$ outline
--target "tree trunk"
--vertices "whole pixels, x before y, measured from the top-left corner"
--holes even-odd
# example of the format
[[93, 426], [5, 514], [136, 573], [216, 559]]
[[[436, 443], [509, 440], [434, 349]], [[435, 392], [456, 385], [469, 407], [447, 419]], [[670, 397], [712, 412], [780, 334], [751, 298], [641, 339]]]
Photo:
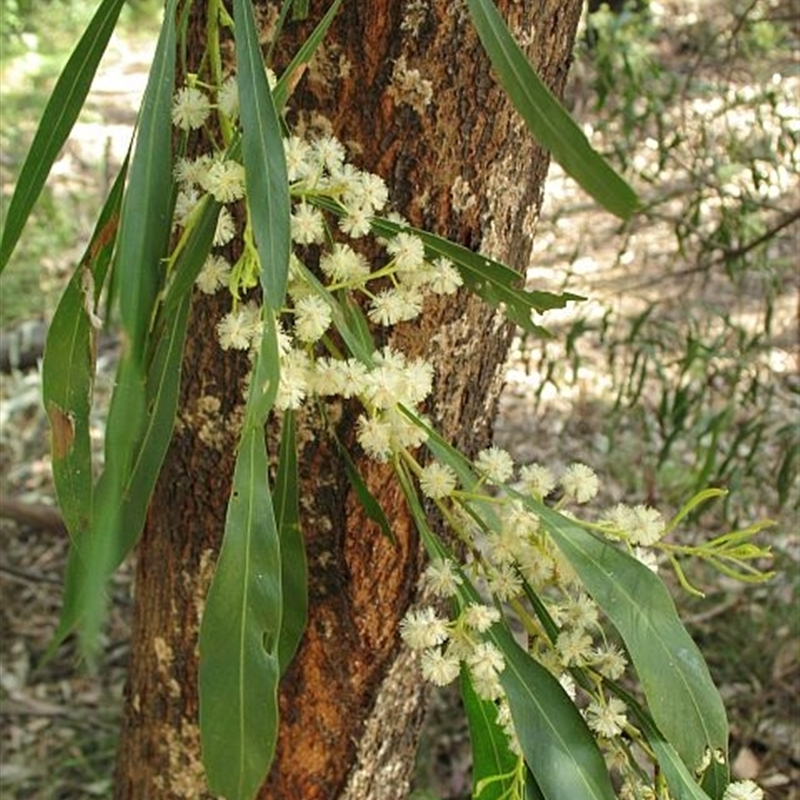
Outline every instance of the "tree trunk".
[[[344, 4], [320, 53], [290, 100], [293, 120], [306, 127], [329, 123], [334, 134], [351, 149], [358, 165], [387, 179], [395, 207], [417, 225], [493, 255], [522, 271], [527, 264], [548, 161], [533, 143], [495, 82], [462, 3], [376, 1]], [[422, 691], [410, 656], [398, 645], [398, 623], [415, 596], [421, 561], [420, 547], [400, 492], [385, 467], [359, 458], [358, 467], [391, 521], [396, 543], [391, 543], [367, 517], [349, 487], [335, 446], [310, 411], [300, 421], [302, 522], [309, 563], [309, 623], [299, 651], [280, 688], [281, 724], [276, 761], [259, 797], [272, 800], [391, 800], [406, 797], [422, 706]], [[244, 364], [220, 352], [212, 330], [222, 310], [217, 300], [202, 297], [195, 302], [184, 363], [179, 420], [139, 548], [130, 669], [116, 775], [116, 800], [208, 798], [200, 763], [197, 690], [197, 638], [199, 621], [221, 539], [234, 459]], [[465, 296], [429, 305], [417, 323], [394, 330], [392, 343], [409, 355], [423, 355], [435, 365], [435, 395], [427, 411], [446, 437], [469, 453], [487, 444], [511, 330], [481, 303]], [[582, 0], [526, 0], [499, 5], [515, 34], [556, 94], [563, 89]], [[287, 53], [307, 34], [328, 3], [311, 2], [310, 21], [290, 25]], [[342, 438], [352, 442], [353, 408], [330, 409]], [[265, 31], [275, 11], [264, 5], [258, 14]], [[190, 25], [202, 37], [201, 19]]]

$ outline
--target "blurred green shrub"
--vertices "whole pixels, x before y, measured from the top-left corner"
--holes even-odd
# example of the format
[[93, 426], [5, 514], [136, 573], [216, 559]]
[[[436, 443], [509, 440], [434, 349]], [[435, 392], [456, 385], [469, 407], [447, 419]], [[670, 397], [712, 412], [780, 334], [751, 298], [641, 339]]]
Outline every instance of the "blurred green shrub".
[[[619, 468], [653, 472], [647, 482], [677, 497], [711, 484], [729, 487], [728, 510], [731, 519], [746, 515], [749, 499], [772, 487], [775, 506], [798, 507], [799, 424], [791, 422], [800, 405], [799, 389], [784, 366], [772, 364], [778, 309], [797, 288], [796, 241], [786, 236], [800, 218], [796, 203], [800, 157], [797, 82], [787, 81], [779, 69], [790, 61], [793, 47], [788, 27], [768, 18], [770, 2], [712, 4], [698, 13], [675, 18], [629, 3], [616, 12], [605, 5], [589, 17], [590, 35], [580, 43], [575, 70], [590, 134], [641, 189], [648, 205], [632, 226], [620, 233], [616, 269], [625, 263], [633, 240], [647, 242], [649, 230], [662, 253], [660, 274], [638, 275], [639, 259], [629, 264], [621, 291], [641, 310], [624, 312], [616, 307], [572, 320], [564, 353], [543, 347], [535, 367], [541, 377], [538, 391], [567, 377], [577, 382], [586, 352], [581, 341], [589, 336], [604, 354], [613, 411], [603, 427], [604, 446], [613, 451], [632, 430], [647, 452], [637, 461], [621, 457]], [[570, 288], [592, 290], [569, 282]]]

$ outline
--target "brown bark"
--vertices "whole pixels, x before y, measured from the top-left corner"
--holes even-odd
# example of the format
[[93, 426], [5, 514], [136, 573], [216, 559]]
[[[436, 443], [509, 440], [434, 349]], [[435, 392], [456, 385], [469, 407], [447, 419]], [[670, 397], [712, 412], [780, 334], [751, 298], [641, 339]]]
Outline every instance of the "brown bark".
[[[316, 65], [306, 73], [291, 102], [298, 123], [313, 126], [322, 113], [336, 135], [358, 153], [356, 163], [385, 177], [395, 205], [415, 224], [499, 257], [519, 269], [526, 267], [547, 164], [545, 155], [532, 144], [494, 81], [462, 3], [402, 3], [379, 0], [344, 4]], [[281, 732], [274, 767], [259, 797], [271, 800], [392, 800], [406, 796], [416, 730], [421, 717], [421, 689], [407, 654], [398, 647], [397, 624], [414, 598], [421, 560], [419, 544], [401, 497], [386, 468], [361, 459], [359, 467], [392, 523], [396, 544], [390, 543], [366, 516], [350, 490], [330, 438], [310, 414], [304, 418], [301, 455], [302, 519], [310, 570], [310, 620], [299, 653], [281, 685]], [[223, 358], [211, 333], [221, 308], [205, 298], [195, 304], [184, 368], [179, 424], [156, 492], [139, 553], [132, 653], [117, 771], [117, 799], [206, 797], [199, 758], [197, 718], [197, 627], [222, 531], [233, 463], [242, 365]], [[432, 304], [419, 322], [395, 332], [393, 341], [408, 354], [425, 354], [436, 366], [436, 389], [429, 411], [446, 436], [468, 452], [487, 443], [510, 330], [478, 301], [462, 296], [458, 301]], [[500, 6], [547, 82], [558, 92], [562, 91], [581, 0], [527, 0]], [[340, 436], [349, 440], [353, 409], [336, 408]], [[311, 29], [310, 23], [293, 26], [288, 37], [296, 43]], [[431, 84], [429, 103], [412, 72]], [[312, 22], [325, 4], [311, 2]]]

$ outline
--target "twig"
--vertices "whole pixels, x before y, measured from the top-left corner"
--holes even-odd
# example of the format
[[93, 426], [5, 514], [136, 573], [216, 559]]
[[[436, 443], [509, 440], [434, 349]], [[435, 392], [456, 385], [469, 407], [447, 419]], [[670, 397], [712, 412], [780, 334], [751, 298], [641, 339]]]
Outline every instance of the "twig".
[[59, 586], [64, 585], [61, 580], [49, 577], [45, 575], [31, 572], [23, 570], [0, 563], [0, 574], [4, 574], [26, 582], [43, 583]]
[[106, 721], [99, 717], [96, 709], [88, 704], [79, 708], [61, 706], [20, 695], [20, 696], [6, 700], [0, 713], [0, 717], [60, 718], [79, 725], [87, 725], [112, 730], [117, 728], [115, 721]]
[[677, 277], [683, 277], [698, 273], [705, 272], [726, 262], [741, 257], [770, 239], [800, 218], [800, 208], [785, 214], [773, 227], [754, 239], [744, 244], [734, 248], [724, 248], [717, 258], [707, 263], [702, 263], [680, 270], [657, 276], [629, 287], [633, 291], [649, 288], [668, 279], [672, 280]]
[[0, 517], [9, 519], [38, 528], [55, 531], [61, 533], [65, 532], [65, 527], [61, 516], [57, 509], [42, 503], [29, 503], [4, 495], [0, 495]]
[[741, 599], [738, 595], [727, 598], [720, 603], [713, 607], [689, 617], [686, 621], [688, 625], [698, 625], [716, 617], [724, 614], [739, 604]]
[[791, 212], [789, 212], [775, 225], [757, 238], [747, 243], [736, 248], [728, 248], [724, 250], [716, 260], [712, 262], [710, 266], [716, 266], [725, 261], [737, 258], [739, 258], [758, 246], [768, 240], [800, 218], [800, 207]]

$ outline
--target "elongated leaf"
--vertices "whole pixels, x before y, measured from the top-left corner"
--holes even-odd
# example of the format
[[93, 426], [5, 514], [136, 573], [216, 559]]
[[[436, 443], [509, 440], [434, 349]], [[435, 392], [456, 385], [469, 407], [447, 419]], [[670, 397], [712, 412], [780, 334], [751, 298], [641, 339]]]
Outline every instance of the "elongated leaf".
[[333, 439], [344, 465], [348, 480], [368, 518], [379, 525], [383, 534], [393, 545], [397, 545], [397, 541], [388, 519], [378, 500], [370, 491], [360, 473], [357, 465], [345, 445], [338, 436], [334, 427], [329, 421], [324, 406], [320, 405], [319, 410]]
[[264, 289], [264, 299], [272, 309], [277, 310], [282, 306], [287, 283], [290, 248], [290, 207], [288, 181], [283, 145], [278, 117], [266, 76], [251, 0], [233, 0], [238, 87], [242, 128], [242, 149], [245, 172], [248, 206], [261, 268], [261, 282]]
[[101, 212], [89, 245], [77, 269], [61, 298], [49, 328], [45, 348], [42, 379], [44, 404], [51, 423], [52, 465], [55, 487], [63, 519], [74, 542], [89, 527], [92, 506], [93, 482], [90, 422], [95, 366], [96, 333], [90, 317], [102, 287], [112, 255], [127, 164], [127, 160], [121, 170]]
[[396, 458], [393, 464], [400, 485], [427, 555], [430, 559], [451, 559], [451, 554], [445, 546], [430, 528], [425, 512], [413, 483], [404, 464]]
[[[265, 307], [263, 334], [252, 377], [220, 555], [201, 624], [200, 647], [200, 720], [203, 761], [212, 790], [230, 800], [250, 800], [265, 777], [274, 756], [278, 725], [277, 687], [281, 669], [279, 653], [283, 610], [281, 541], [268, 484], [268, 462], [263, 427], [278, 391], [279, 363], [277, 328], [273, 313]], [[291, 514], [289, 488], [285, 483], [280, 492], [282, 515]]]
[[253, 426], [263, 428], [277, 395], [280, 378], [280, 371], [277, 324], [275, 317], [268, 308], [263, 308], [263, 332], [258, 355], [254, 367], [246, 411], [245, 426]]
[[[119, 367], [106, 430], [106, 463], [94, 493], [90, 527], [74, 544], [69, 556], [61, 615], [53, 646], [57, 644], [77, 626], [83, 655], [91, 661], [99, 645], [99, 636], [106, 610], [105, 584], [113, 569], [114, 553], [119, 546], [121, 511], [124, 477], [131, 467], [134, 447], [138, 441], [140, 428], [144, 421], [145, 401], [144, 383], [137, 368], [128, 357], [123, 356]], [[125, 431], [130, 433], [131, 441], [125, 437]]]
[[544, 84], [514, 40], [494, 4], [491, 0], [467, 0], [471, 17], [499, 81], [535, 138], [550, 151], [553, 157], [598, 203], [620, 218], [627, 219], [639, 208], [638, 198], [630, 187], [591, 146], [583, 133], [563, 107]]
[[368, 518], [377, 524], [386, 538], [394, 545], [398, 544], [397, 540], [390, 523], [379, 501], [370, 491], [361, 475], [355, 462], [345, 446], [334, 433], [334, 438], [346, 472], [348, 480]]
[[[273, 92], [274, 101], [277, 110], [282, 110], [286, 103], [301, 72], [311, 60], [319, 45], [323, 40], [338, 10], [342, 0], [335, 0], [312, 32], [304, 41], [302, 45], [283, 72]], [[298, 3], [291, 4], [296, 9]]]
[[66, 140], [83, 105], [100, 61], [116, 24], [124, 0], [104, 0], [97, 10], [66, 64], [53, 90], [17, 181], [15, 191], [8, 208], [0, 248], [0, 274], [5, 267], [17, 243], [28, 217], [61, 148]]
[[294, 656], [306, 626], [308, 605], [307, 562], [299, 515], [298, 474], [294, 413], [290, 410], [284, 413], [281, 434], [278, 468], [273, 491], [273, 502], [280, 539], [281, 569], [281, 583], [283, 599], [283, 614], [280, 631], [278, 653], [281, 675], [285, 672]]
[[[104, 586], [108, 578], [134, 546], [143, 529], [147, 508], [171, 438], [177, 408], [182, 358], [191, 299], [186, 291], [183, 297], [173, 303], [168, 293], [169, 316], [163, 314], [145, 382], [136, 379], [137, 371], [125, 353], [119, 368], [117, 385], [112, 399], [107, 422], [106, 465], [95, 491], [92, 529], [71, 548], [67, 569], [61, 617], [50, 652], [78, 625], [82, 627], [85, 650], [90, 653], [105, 612]], [[175, 271], [181, 274], [197, 274], [213, 241], [214, 224], [207, 228], [197, 227], [175, 264]]]
[[638, 673], [655, 723], [692, 772], [700, 765], [706, 750], [727, 752], [728, 729], [724, 707], [700, 652], [680, 621], [671, 598], [662, 582], [647, 567], [609, 543], [602, 541], [559, 514], [525, 499], [533, 511], [538, 514], [559, 548], [567, 558], [586, 588], [620, 633]]
[[162, 286], [163, 274], [162, 260], [166, 255], [171, 228], [173, 195], [172, 174], [172, 127], [171, 116], [176, 54], [176, 0], [168, 0], [138, 121], [135, 147], [129, 172], [129, 181], [122, 208], [114, 275], [119, 289], [120, 316], [126, 338], [126, 346], [135, 362], [143, 364], [147, 347], [146, 342], [156, 299]]
[[[163, 337], [156, 360], [160, 369], [152, 378], [153, 386], [149, 391], [138, 369], [128, 357], [119, 366], [106, 429], [106, 464], [95, 489], [91, 526], [69, 551], [60, 620], [49, 651], [57, 647], [74, 629], [79, 628], [84, 656], [91, 658], [98, 644], [98, 636], [106, 614], [105, 586], [108, 579], [135, 544], [143, 527], [148, 503], [171, 437], [176, 409], [180, 369], [189, 305], [188, 296]], [[148, 390], [152, 397], [148, 409]]]
[[278, 725], [277, 689], [280, 673], [278, 651], [282, 609], [281, 558], [278, 533], [267, 483], [267, 457], [263, 430], [249, 425], [243, 435], [235, 470], [223, 544], [211, 588], [206, 601], [200, 632], [200, 724], [203, 761], [211, 790], [229, 800], [251, 800], [265, 777], [274, 754]]
[[436, 255], [445, 257], [456, 265], [467, 288], [479, 296], [488, 304], [496, 308], [503, 308], [508, 319], [527, 331], [545, 337], [550, 337], [549, 331], [533, 322], [532, 313], [565, 307], [569, 301], [582, 301], [587, 298], [567, 292], [561, 294], [539, 291], [529, 291], [518, 288], [523, 279], [520, 275], [502, 263], [483, 255], [477, 254], [457, 244], [419, 229], [403, 226], [385, 218], [378, 218], [372, 221], [373, 230], [382, 235], [392, 236], [405, 229], [422, 240], [427, 250]]
[[[709, 800], [710, 795], [705, 792], [696, 782], [674, 748], [656, 731], [644, 729], [645, 734], [650, 745], [655, 753], [659, 766], [665, 777], [670, 790], [670, 796], [676, 800]], [[724, 789], [710, 796], [717, 800], [721, 800]], [[716, 768], [712, 768], [712, 775], [717, 772]]]
[[800, 445], [796, 444], [800, 441], [800, 434], [792, 438], [787, 438], [787, 444], [781, 464], [777, 472], [776, 485], [778, 490], [779, 500], [779, 506], [781, 507], [786, 503], [798, 473], [797, 463], [800, 462]]
[[[656, 757], [670, 789], [670, 796], [678, 800], [709, 800], [709, 795], [700, 787], [675, 750], [665, 739], [654, 723], [650, 716], [632, 696], [616, 683], [609, 682], [613, 691], [626, 703], [629, 712], [644, 734]], [[724, 792], [724, 786], [720, 785], [718, 793], [712, 795], [718, 800]]]
[[[471, 744], [473, 797], [483, 800], [498, 800], [507, 797], [513, 783], [513, 774], [517, 766], [517, 757], [510, 751], [506, 734], [497, 723], [497, 708], [495, 704], [479, 697], [472, 686], [468, 670], [461, 668], [461, 691], [468, 722]], [[491, 778], [506, 776], [501, 779], [487, 783]]]
[[308, 0], [294, 0], [292, 7], [293, 19], [297, 21], [301, 21], [306, 19], [308, 15], [308, 10], [309, 4]]
[[373, 353], [376, 349], [369, 324], [363, 312], [358, 304], [347, 296], [343, 296], [340, 305], [344, 319], [349, 330], [359, 338], [363, 351]]
[[519, 646], [508, 631], [496, 625], [492, 628], [491, 636], [504, 655], [506, 666], [499, 678], [507, 696], [515, 728], [525, 759], [540, 789], [547, 800], [559, 800], [563, 798], [581, 798], [585, 800], [614, 800], [614, 794], [603, 758], [593, 737], [577, 709], [554, 677]]
[[[577, 709], [556, 679], [517, 644], [512, 634], [504, 624], [496, 623], [487, 634], [504, 655], [506, 665], [499, 678], [508, 699], [515, 728], [526, 763], [535, 779], [526, 785], [526, 795], [536, 798], [537, 788], [546, 800], [560, 800], [564, 798], [580, 798], [584, 800], [614, 800], [614, 795], [604, 760], [593, 737]], [[431, 557], [451, 557], [443, 543], [431, 532], [418, 497], [402, 464], [395, 463], [398, 479], [427, 551]], [[461, 596], [464, 602], [481, 602], [481, 598], [466, 574], [462, 572]], [[444, 462], [457, 463], [464, 458], [454, 450], [455, 457]]]
[[363, 332], [356, 327], [351, 326], [352, 314], [344, 314], [341, 306], [330, 294], [323, 285], [309, 269], [300, 263], [298, 267], [304, 278], [314, 290], [318, 297], [326, 303], [331, 313], [331, 318], [334, 326], [344, 341], [353, 356], [369, 367], [373, 366], [372, 351], [369, 344], [364, 341]]
[[702, 504], [710, 500], [725, 496], [728, 491], [718, 488], [707, 488], [697, 493], [688, 501], [683, 506], [669, 522], [664, 533], [669, 533], [677, 527], [680, 522]]
[[217, 221], [221, 206], [209, 195], [205, 195], [199, 202], [193, 214], [193, 224], [182, 243], [182, 247], [174, 265], [161, 307], [158, 312], [161, 323], [170, 320], [178, 307], [192, 290], [195, 281], [213, 244]]
[[271, 41], [266, 53], [265, 60], [265, 64], [272, 64], [275, 49], [282, 34], [294, 0], [281, 0], [279, 10], [274, 25], [274, 31], [271, 37]]
[[535, 779], [531, 771], [526, 764], [527, 773], [524, 794], [524, 800], [545, 800], [544, 796]]

